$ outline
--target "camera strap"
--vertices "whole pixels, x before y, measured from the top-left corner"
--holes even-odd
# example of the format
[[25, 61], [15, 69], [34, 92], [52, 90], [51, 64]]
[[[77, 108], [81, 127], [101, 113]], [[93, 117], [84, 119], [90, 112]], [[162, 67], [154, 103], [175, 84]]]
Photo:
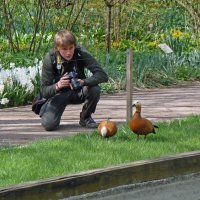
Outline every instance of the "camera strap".
[[62, 72], [62, 66], [61, 57], [59, 53], [57, 53], [56, 57], [57, 63], [56, 67], [59, 75], [60, 76]]
[[62, 63], [60, 54], [58, 52], [54, 52], [54, 51], [53, 47], [50, 52], [50, 56], [51, 62], [53, 66], [53, 69], [55, 73], [57, 76], [61, 76], [62, 70]]

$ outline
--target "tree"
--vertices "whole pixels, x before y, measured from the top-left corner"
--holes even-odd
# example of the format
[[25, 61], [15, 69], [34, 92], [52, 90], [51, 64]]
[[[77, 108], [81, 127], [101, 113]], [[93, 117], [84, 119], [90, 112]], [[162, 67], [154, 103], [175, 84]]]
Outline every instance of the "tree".
[[32, 20], [34, 29], [32, 39], [29, 47], [29, 51], [33, 53], [31, 54], [34, 54], [36, 50], [37, 40], [36, 35], [39, 31], [40, 28], [41, 30], [40, 36], [38, 44], [37, 51], [41, 48], [40, 47], [43, 37], [45, 29], [46, 21], [46, 10], [47, 12], [46, 5], [46, 0], [38, 0], [35, 2], [36, 6], [36, 15], [33, 19], [29, 9], [27, 7], [26, 3], [24, 3], [24, 7], [25, 7], [29, 15]]
[[[87, 0], [50, 0], [52, 1], [44, 0], [33, 0], [29, 1], [25, 0], [17, 0], [19, 1], [11, 0], [3, 0], [1, 5], [2, 9], [0, 13], [2, 28], [0, 31], [7, 39], [9, 44], [9, 48], [15, 53], [20, 51], [25, 48], [28, 48], [28, 51], [33, 55], [40, 50], [42, 44], [44, 40], [45, 33], [57, 31], [60, 27], [64, 28], [72, 29], [76, 23], [82, 11]], [[31, 37], [30, 42], [25, 45], [21, 45], [20, 42], [22, 42], [21, 36], [25, 34]]]
[[[119, 3], [121, 7], [121, 3], [122, 5], [125, 1], [126, 3], [126, 0], [104, 0], [105, 3], [107, 7], [107, 16], [106, 25], [107, 23], [106, 28], [106, 40], [107, 52], [110, 53], [111, 47], [111, 32], [112, 16], [112, 7]], [[119, 18], [119, 24], [117, 25], [121, 26], [121, 18]], [[122, 17], [120, 16], [121, 14], [121, 12], [119, 10], [119, 16], [117, 17]], [[119, 26], [118, 29], [120, 31], [119, 29], [121, 28]]]
[[[71, 4], [72, 6], [68, 16], [68, 20], [67, 23], [66, 28], [72, 29], [73, 27], [76, 23], [78, 18], [79, 18], [80, 14], [82, 11], [84, 7], [87, 0], [83, 0], [80, 4], [80, 7], [76, 0], [73, 1], [75, 2], [71, 2], [70, 6]], [[75, 8], [75, 4], [76, 5], [79, 7], [77, 12], [75, 11], [74, 13]], [[73, 18], [75, 19], [70, 18], [73, 17], [73, 14], [76, 13], [75, 17]], [[70, 19], [72, 19], [71, 22], [70, 24]]]
[[[5, 0], [3, 0], [2, 4], [3, 10], [3, 14], [4, 14], [3, 18], [5, 19], [5, 24], [4, 28], [3, 28], [8, 40], [9, 44], [10, 47], [13, 52], [19, 51], [19, 43], [16, 29], [14, 21], [15, 20], [12, 13], [12, 7], [15, 7], [15, 3], [14, 2], [14, 6], [11, 6], [9, 1]], [[14, 34], [14, 38], [13, 36]]]

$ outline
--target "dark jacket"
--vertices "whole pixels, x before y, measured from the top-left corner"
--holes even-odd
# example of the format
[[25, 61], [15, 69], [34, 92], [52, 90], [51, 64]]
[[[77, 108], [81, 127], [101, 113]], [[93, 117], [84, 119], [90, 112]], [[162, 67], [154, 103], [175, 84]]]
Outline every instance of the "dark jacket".
[[[83, 79], [85, 83], [85, 86], [93, 86], [108, 81], [108, 77], [104, 70], [101, 67], [97, 61], [84, 49], [78, 46], [75, 50], [74, 55], [71, 61], [67, 61], [62, 58], [62, 69], [60, 75], [55, 69], [55, 64], [52, 63], [52, 51], [48, 52], [45, 56], [43, 60], [41, 83], [42, 93], [45, 98], [49, 98], [55, 95], [56, 93], [55, 83], [59, 81], [60, 77], [67, 72], [69, 73], [69, 72], [73, 70], [74, 66], [76, 66], [76, 70], [78, 74], [78, 78]], [[90, 72], [91, 72], [91, 76], [87, 77], [85, 73], [86, 69]]]

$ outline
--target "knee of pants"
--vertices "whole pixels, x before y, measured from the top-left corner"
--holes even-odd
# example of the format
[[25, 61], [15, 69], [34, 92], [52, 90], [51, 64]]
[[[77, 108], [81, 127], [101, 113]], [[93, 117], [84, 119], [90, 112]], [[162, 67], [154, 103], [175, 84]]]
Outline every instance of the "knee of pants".
[[94, 100], [99, 100], [101, 91], [99, 86], [97, 85], [98, 86], [93, 86], [88, 88], [88, 94], [89, 98], [96, 99]]
[[60, 122], [59, 120], [55, 120], [55, 119], [47, 115], [43, 115], [41, 119], [41, 123], [43, 127], [44, 127], [46, 131], [50, 131], [54, 130], [59, 126]]

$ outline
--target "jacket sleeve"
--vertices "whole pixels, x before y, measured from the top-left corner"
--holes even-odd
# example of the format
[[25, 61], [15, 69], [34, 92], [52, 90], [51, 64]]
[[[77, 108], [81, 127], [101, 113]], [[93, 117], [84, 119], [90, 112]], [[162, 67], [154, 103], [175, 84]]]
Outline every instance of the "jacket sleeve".
[[49, 98], [55, 95], [56, 94], [55, 79], [55, 74], [53, 70], [53, 64], [51, 62], [50, 55], [51, 54], [47, 53], [43, 60], [42, 72], [41, 79], [41, 85], [42, 93], [44, 97], [45, 98]]
[[86, 86], [90, 86], [97, 85], [100, 83], [107, 82], [108, 80], [108, 76], [105, 71], [104, 71], [100, 65], [92, 55], [85, 50], [82, 50], [82, 56], [84, 67], [86, 67], [92, 74], [92, 76], [88, 77], [85, 79], [84, 80]]

